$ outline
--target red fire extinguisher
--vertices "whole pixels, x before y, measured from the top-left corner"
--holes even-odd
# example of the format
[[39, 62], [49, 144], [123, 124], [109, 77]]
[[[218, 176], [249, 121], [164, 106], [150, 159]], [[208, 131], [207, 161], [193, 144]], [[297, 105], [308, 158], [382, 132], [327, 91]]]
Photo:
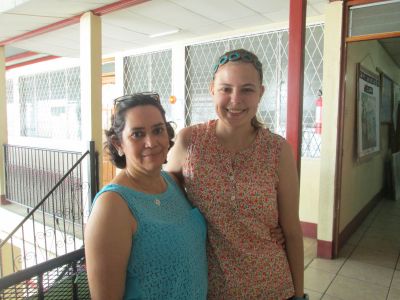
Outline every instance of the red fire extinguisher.
[[316, 101], [316, 106], [315, 123], [315, 133], [320, 134], [321, 134], [322, 130], [322, 90], [319, 90], [318, 93], [318, 97]]

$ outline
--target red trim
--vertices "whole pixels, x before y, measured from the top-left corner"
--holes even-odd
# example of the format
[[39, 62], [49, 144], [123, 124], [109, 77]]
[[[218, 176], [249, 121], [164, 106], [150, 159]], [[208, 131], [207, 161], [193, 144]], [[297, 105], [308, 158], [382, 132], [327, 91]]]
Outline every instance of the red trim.
[[5, 195], [0, 195], [0, 205], [6, 205], [11, 204], [11, 202], [7, 200]]
[[301, 222], [302, 232], [303, 230], [303, 236], [315, 239], [317, 238], [317, 224], [313, 223], [305, 222]]
[[50, 60], [55, 59], [60, 57], [58, 56], [54, 56], [50, 55], [48, 56], [47, 56], [24, 62], [15, 64], [8, 66], [6, 66], [6, 70], [14, 69], [15, 68], [22, 67], [28, 65], [33, 64]]
[[82, 14], [66, 19], [62, 20], [58, 22], [47, 25], [39, 28], [11, 38], [4, 40], [0, 42], [0, 46], [5, 46], [5, 45], [14, 43], [40, 35], [48, 32], [57, 30], [73, 24], [79, 23]]
[[328, 259], [332, 259], [333, 257], [333, 243], [334, 242], [330, 241], [317, 240], [317, 257], [322, 258]]
[[301, 150], [302, 126], [303, 87], [304, 75], [304, 46], [305, 34], [306, 8], [307, 0], [290, 0], [289, 31], [288, 73], [288, 93], [287, 114], [286, 137], [294, 152], [297, 163], [298, 169], [300, 172]]
[[151, 0], [121, 0], [123, 1], [118, 1], [104, 6], [93, 10], [91, 11], [96, 15], [101, 16], [116, 11], [132, 6], [140, 4]]
[[7, 57], [5, 60], [6, 63], [15, 60], [23, 59], [25, 58], [36, 55], [39, 55], [39, 53], [31, 51], [27, 51], [22, 53], [21, 53], [11, 56]]
[[[67, 19], [62, 20], [58, 22], [50, 24], [14, 37], [1, 41], [0, 42], [0, 46], [3, 46], [14, 43], [37, 36], [42, 34], [60, 29], [80, 22], [80, 19], [83, 13], [80, 14]], [[92, 11], [93, 13], [100, 16], [125, 8], [145, 2], [150, 0], [121, 0], [123, 1], [118, 1], [98, 8]]]

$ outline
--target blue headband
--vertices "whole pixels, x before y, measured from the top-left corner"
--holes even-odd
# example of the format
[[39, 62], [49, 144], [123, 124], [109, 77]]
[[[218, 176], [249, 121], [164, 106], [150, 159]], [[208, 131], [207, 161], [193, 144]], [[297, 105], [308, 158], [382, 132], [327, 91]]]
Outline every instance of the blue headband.
[[250, 53], [241, 53], [237, 51], [235, 51], [229, 54], [226, 54], [220, 57], [217, 64], [214, 65], [214, 73], [213, 77], [221, 65], [223, 65], [230, 61], [235, 61], [242, 60], [245, 62], [252, 63], [256, 69], [259, 73], [262, 81], [262, 65], [256, 56], [253, 57]]

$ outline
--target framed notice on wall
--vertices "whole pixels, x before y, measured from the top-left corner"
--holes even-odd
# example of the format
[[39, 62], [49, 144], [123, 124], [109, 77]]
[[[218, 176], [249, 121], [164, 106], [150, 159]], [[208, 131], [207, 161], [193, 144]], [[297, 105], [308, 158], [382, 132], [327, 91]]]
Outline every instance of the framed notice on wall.
[[366, 69], [359, 64], [357, 64], [357, 154], [359, 159], [364, 158], [377, 152], [379, 152], [380, 148], [379, 141], [380, 143], [380, 76]]
[[394, 82], [393, 85], [393, 96], [394, 94], [393, 101], [393, 125], [395, 130], [397, 130], [397, 118], [400, 101], [400, 85]]
[[381, 123], [392, 123], [393, 100], [393, 81], [387, 76], [383, 73], [381, 73], [381, 92], [380, 119]]

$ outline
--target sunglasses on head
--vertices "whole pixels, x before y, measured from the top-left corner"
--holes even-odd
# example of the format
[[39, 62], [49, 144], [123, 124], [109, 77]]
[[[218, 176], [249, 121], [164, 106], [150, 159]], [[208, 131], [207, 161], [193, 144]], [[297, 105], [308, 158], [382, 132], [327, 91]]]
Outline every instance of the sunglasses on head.
[[261, 64], [257, 58], [248, 53], [241, 53], [236, 51], [222, 56], [221, 56], [218, 61], [214, 66], [214, 76], [220, 66], [225, 64], [230, 61], [234, 61], [243, 60], [244, 62], [248, 62], [253, 64], [256, 68], [257, 69], [262, 69], [262, 65]]
[[119, 104], [120, 104], [127, 101], [138, 101], [143, 97], [150, 97], [160, 104], [161, 104], [160, 97], [158, 93], [152, 92], [143, 92], [139, 93], [136, 93], [119, 97], [115, 99], [114, 100], [114, 104], [112, 112], [112, 122], [115, 126], [115, 115], [118, 109]]
[[143, 92], [139, 93], [135, 93], [130, 95], [126, 95], [119, 97], [114, 100], [114, 111], [116, 107], [116, 106], [121, 103], [127, 101], [134, 101], [143, 96], [148, 96], [160, 103], [160, 97], [158, 93], [152, 92]]

